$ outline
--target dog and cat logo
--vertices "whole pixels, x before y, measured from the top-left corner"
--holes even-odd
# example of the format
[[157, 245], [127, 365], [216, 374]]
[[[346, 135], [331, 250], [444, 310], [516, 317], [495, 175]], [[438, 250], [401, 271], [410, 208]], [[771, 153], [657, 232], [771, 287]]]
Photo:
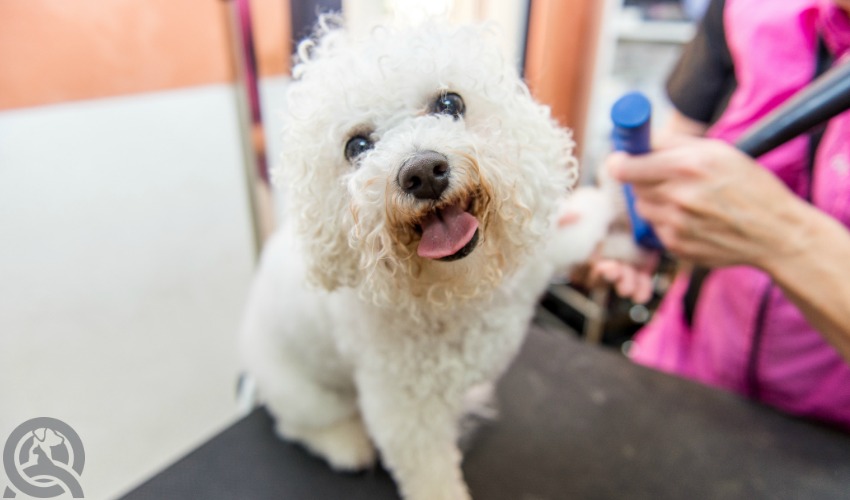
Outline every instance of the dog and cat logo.
[[6, 487], [1, 498], [14, 498], [19, 494], [34, 498], [53, 498], [68, 492], [73, 498], [84, 498], [80, 480], [85, 461], [84, 447], [77, 433], [66, 423], [58, 419], [47, 417], [38, 417], [26, 421], [13, 430], [6, 442], [3, 451], [3, 463], [5, 473], [11, 485]]

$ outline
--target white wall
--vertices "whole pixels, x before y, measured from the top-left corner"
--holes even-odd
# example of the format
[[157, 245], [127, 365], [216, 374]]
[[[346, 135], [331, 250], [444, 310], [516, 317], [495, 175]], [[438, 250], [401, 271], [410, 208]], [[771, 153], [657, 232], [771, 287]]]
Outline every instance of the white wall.
[[[0, 446], [15, 426], [36, 415], [63, 419], [79, 433], [87, 452], [81, 483], [87, 498], [109, 498], [158, 470], [231, 421], [235, 417], [234, 388], [238, 367], [234, 350], [235, 334], [253, 267], [253, 256], [233, 90], [228, 85], [214, 86], [83, 102], [0, 113], [0, 413]], [[0, 492], [6, 487], [4, 474], [0, 474]]]

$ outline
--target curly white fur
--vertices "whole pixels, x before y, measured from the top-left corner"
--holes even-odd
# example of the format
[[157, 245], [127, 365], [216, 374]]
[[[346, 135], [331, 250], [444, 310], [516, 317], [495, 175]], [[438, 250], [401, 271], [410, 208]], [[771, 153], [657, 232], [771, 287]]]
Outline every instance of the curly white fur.
[[[287, 98], [282, 167], [273, 173], [286, 198], [287, 215], [282, 228], [267, 246], [251, 296], [243, 328], [242, 352], [283, 437], [300, 442], [341, 470], [367, 467], [376, 459], [375, 445], [406, 499], [467, 499], [456, 442], [464, 396], [472, 387], [494, 383], [518, 350], [537, 299], [556, 270], [585, 259], [604, 234], [611, 217], [610, 210], [587, 206], [581, 222], [560, 230], [555, 222], [562, 202], [579, 176], [570, 133], [553, 122], [548, 109], [534, 101], [512, 66], [504, 61], [488, 27], [449, 28], [433, 23], [411, 30], [377, 29], [366, 39], [357, 39], [325, 18], [317, 37], [300, 45]], [[452, 263], [418, 257], [420, 237], [416, 223], [436, 208], [471, 199], [470, 211], [479, 221], [480, 240], [471, 254]], [[400, 188], [397, 173], [406, 160], [423, 150], [444, 154], [451, 168], [450, 185], [438, 201], [422, 201]], [[429, 105], [448, 91], [461, 95], [467, 108], [463, 118], [429, 113]], [[358, 133], [374, 140], [374, 148], [350, 163], [344, 153], [347, 140]]]

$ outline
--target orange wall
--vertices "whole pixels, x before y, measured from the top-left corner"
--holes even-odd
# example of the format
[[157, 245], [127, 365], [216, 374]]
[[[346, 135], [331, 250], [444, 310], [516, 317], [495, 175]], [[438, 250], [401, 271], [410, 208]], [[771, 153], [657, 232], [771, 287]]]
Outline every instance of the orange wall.
[[573, 129], [580, 152], [591, 95], [597, 44], [605, 2], [600, 0], [533, 0], [531, 5], [525, 74], [531, 92], [537, 99], [551, 107], [554, 117], [564, 125]]
[[[235, 77], [229, 41], [228, 3], [222, 0], [13, 0], [0, 2], [0, 109], [6, 109], [230, 81]], [[285, 0], [251, 0], [258, 64], [263, 75], [280, 74], [289, 69], [290, 39], [289, 3]]]

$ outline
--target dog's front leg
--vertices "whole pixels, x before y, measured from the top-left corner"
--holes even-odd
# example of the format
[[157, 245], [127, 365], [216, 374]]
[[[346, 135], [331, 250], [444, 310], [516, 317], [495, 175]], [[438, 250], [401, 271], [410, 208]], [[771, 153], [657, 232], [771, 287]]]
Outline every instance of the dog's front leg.
[[357, 378], [361, 411], [370, 434], [381, 453], [382, 461], [394, 478], [405, 500], [464, 500], [470, 498], [460, 467], [461, 454], [457, 446], [457, 421], [460, 410], [460, 403], [453, 395], [442, 392], [434, 377], [408, 378], [394, 373], [360, 372]]

